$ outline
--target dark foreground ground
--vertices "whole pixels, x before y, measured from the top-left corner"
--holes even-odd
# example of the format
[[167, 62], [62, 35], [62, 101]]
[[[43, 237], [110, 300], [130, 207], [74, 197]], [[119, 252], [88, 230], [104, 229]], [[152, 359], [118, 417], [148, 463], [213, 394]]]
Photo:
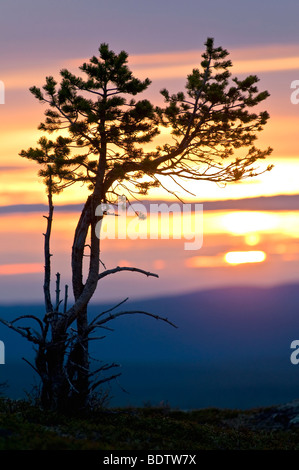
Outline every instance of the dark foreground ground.
[[39, 408], [24, 401], [18, 402], [5, 399], [0, 399], [0, 450], [165, 450], [195, 450], [299, 450], [299, 402], [297, 401], [283, 405], [245, 411], [216, 409], [212, 408], [188, 412], [169, 409], [167, 406], [155, 407], [111, 409], [107, 410], [96, 410], [87, 417], [72, 417], [42, 412]]

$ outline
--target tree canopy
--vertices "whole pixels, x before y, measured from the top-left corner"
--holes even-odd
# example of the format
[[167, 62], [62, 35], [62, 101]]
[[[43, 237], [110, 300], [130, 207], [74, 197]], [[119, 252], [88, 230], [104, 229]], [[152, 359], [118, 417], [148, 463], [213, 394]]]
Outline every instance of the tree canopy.
[[[32, 87], [31, 91], [37, 99], [49, 106], [45, 113], [46, 119], [38, 128], [49, 133], [68, 131], [67, 138], [60, 134], [55, 141], [42, 137], [37, 148], [21, 152], [21, 156], [34, 160], [43, 165], [39, 174], [47, 179], [51, 170], [54, 191], [58, 192], [75, 182], [86, 183], [93, 192], [98, 180], [102, 184], [101, 197], [102, 202], [113, 202], [118, 195], [130, 192], [146, 195], [149, 189], [161, 185], [160, 176], [166, 176], [181, 184], [190, 180], [207, 180], [217, 182], [231, 182], [256, 175], [258, 171], [254, 165], [257, 160], [263, 159], [271, 153], [271, 149], [261, 150], [254, 145], [258, 132], [262, 130], [269, 117], [265, 110], [257, 113], [250, 110], [269, 96], [267, 91], [259, 92], [257, 86], [258, 79], [256, 75], [251, 75], [242, 80], [232, 77], [230, 70], [232, 66], [228, 52], [221, 47], [214, 47], [214, 39], [208, 38], [199, 69], [195, 68], [187, 77], [185, 91], [171, 94], [165, 88], [161, 92], [165, 101], [164, 108], [153, 105], [149, 100], [133, 98], [147, 89], [151, 83], [149, 79], [140, 80], [134, 76], [128, 66], [128, 54], [123, 51], [116, 55], [107, 44], [101, 44], [98, 57], [94, 56], [80, 67], [81, 75], [75, 75], [64, 68], [60, 73], [62, 78], [59, 85], [51, 76], [46, 78], [44, 88]], [[164, 127], [170, 130], [173, 139], [163, 145], [155, 145], [155, 139]], [[241, 148], [248, 150], [235, 158], [235, 151]], [[151, 149], [145, 144], [152, 143]]]

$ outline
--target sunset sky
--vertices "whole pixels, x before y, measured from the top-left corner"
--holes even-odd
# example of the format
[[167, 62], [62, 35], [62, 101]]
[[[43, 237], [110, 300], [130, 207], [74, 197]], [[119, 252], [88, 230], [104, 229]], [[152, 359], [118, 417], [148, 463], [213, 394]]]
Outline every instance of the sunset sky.
[[[60, 69], [66, 67], [76, 72], [78, 66], [97, 52], [100, 43], [107, 42], [114, 51], [126, 50], [129, 55], [129, 64], [137, 77], [151, 79], [152, 83], [146, 94], [155, 104], [163, 103], [159, 91], [166, 86], [172, 93], [183, 90], [187, 74], [198, 66], [207, 36], [214, 37], [216, 46], [227, 48], [234, 66], [231, 73], [241, 77], [254, 73], [260, 78], [259, 90], [269, 90], [270, 96], [261, 106], [270, 113], [270, 120], [257, 141], [261, 149], [270, 146], [275, 150], [267, 162], [259, 165], [275, 164], [273, 170], [253, 179], [224, 187], [211, 183], [191, 183], [187, 188], [197, 196], [180, 193], [184, 200], [203, 204], [203, 243], [201, 249], [192, 251], [184, 249], [185, 238], [167, 238], [128, 240], [104, 240], [102, 247], [103, 261], [108, 269], [118, 265], [136, 266], [159, 273], [159, 279], [147, 279], [131, 273], [119, 274], [104, 282], [95, 296], [95, 301], [163, 295], [227, 285], [268, 285], [299, 281], [299, 150], [298, 146], [299, 106], [291, 102], [292, 82], [299, 79], [299, 46], [298, 25], [299, 5], [296, 0], [281, 2], [263, 1], [242, 2], [235, 0], [187, 1], [169, 0], [147, 2], [134, 0], [107, 2], [99, 0], [52, 0], [2, 0], [0, 14], [0, 28], [1, 48], [0, 79], [5, 85], [5, 104], [0, 104], [0, 302], [18, 303], [42, 300], [44, 211], [37, 205], [46, 204], [44, 188], [37, 176], [38, 166], [18, 156], [20, 151], [34, 145], [41, 134], [36, 128], [42, 120], [45, 108], [27, 90], [32, 85], [42, 86], [47, 75], [58, 77]], [[83, 187], [72, 187], [53, 201], [56, 207], [52, 240], [53, 272], [61, 272], [63, 282], [70, 283], [70, 251], [73, 231], [79, 212], [68, 204], [81, 204], [88, 193]], [[169, 194], [157, 189], [149, 195], [153, 199], [169, 199]], [[253, 198], [251, 203], [240, 202], [236, 205], [220, 205], [221, 201]], [[271, 200], [270, 210], [265, 198], [290, 194], [293, 198]], [[179, 212], [173, 218], [172, 232], [181, 225]], [[158, 139], [169, 138], [165, 133]], [[214, 201], [214, 207], [206, 204]]]

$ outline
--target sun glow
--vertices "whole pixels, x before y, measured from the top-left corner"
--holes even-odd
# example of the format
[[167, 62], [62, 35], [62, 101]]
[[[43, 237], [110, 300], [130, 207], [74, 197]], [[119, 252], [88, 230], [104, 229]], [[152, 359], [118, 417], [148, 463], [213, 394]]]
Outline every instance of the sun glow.
[[273, 213], [258, 211], [238, 211], [225, 214], [222, 218], [222, 224], [225, 229], [229, 232], [235, 235], [241, 235], [253, 232], [262, 231], [273, 231], [279, 224], [279, 218]]
[[245, 235], [245, 243], [250, 246], [253, 246], [257, 245], [260, 241], [260, 235], [258, 233], [252, 232], [254, 233], [249, 233]]
[[256, 263], [265, 261], [266, 257], [266, 253], [262, 251], [237, 251], [233, 252], [227, 252], [224, 258], [227, 263], [233, 265], [249, 263]]

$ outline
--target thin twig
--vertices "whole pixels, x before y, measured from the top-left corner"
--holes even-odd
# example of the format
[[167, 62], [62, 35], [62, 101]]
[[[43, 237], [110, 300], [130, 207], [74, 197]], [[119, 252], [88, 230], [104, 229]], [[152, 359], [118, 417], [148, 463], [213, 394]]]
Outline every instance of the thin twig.
[[103, 312], [102, 312], [95, 317], [91, 322], [89, 326], [91, 327], [98, 319], [99, 318], [104, 315], [104, 314], [109, 313], [117, 308], [126, 302], [129, 298], [127, 296], [127, 298], [117, 304], [109, 309]]

